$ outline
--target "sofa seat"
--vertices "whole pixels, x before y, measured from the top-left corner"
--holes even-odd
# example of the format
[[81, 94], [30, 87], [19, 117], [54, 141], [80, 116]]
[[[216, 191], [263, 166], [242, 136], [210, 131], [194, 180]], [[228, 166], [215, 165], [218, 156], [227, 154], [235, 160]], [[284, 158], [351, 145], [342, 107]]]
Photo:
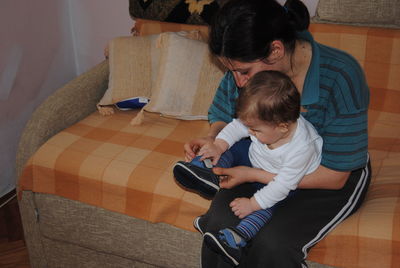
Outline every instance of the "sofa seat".
[[118, 112], [111, 116], [105, 117], [95, 112], [80, 122], [64, 130], [53, 137], [41, 147], [27, 165], [20, 181], [20, 190], [30, 190], [41, 193], [53, 194], [131, 216], [154, 222], [164, 222], [180, 228], [193, 231], [192, 222], [195, 217], [204, 213], [211, 202], [181, 188], [176, 184], [172, 175], [172, 168], [175, 162], [183, 159], [183, 144], [195, 134], [203, 135], [207, 133], [208, 125], [207, 121], [183, 121], [171, 119], [154, 114], [146, 113], [145, 120], [139, 127], [128, 124], [136, 112]]
[[[208, 127], [207, 121], [183, 121], [164, 117], [146, 112], [144, 121], [139, 127], [128, 124], [136, 112], [118, 112], [111, 116], [104, 117], [95, 112], [76, 124], [60, 132], [45, 143], [28, 162], [20, 181], [20, 191], [30, 191], [58, 196], [129, 216], [139, 219], [139, 225], [133, 221], [135, 228], [127, 228], [126, 233], [110, 233], [114, 240], [123, 243], [125, 237], [132, 245], [122, 250], [118, 248], [117, 252], [125, 257], [137, 254], [142, 255], [135, 247], [138, 238], [141, 242], [147, 226], [145, 222], [164, 223], [183, 229], [195, 232], [192, 226], [192, 220], [206, 211], [211, 201], [180, 188], [173, 179], [172, 168], [175, 162], [183, 158], [183, 144], [193, 136], [206, 134]], [[310, 251], [310, 260], [331, 265], [348, 267], [350, 263], [363, 263], [358, 267], [387, 267], [398, 258], [400, 222], [400, 187], [399, 183], [400, 141], [400, 114], [380, 113], [371, 110], [371, 130], [382, 135], [371, 137], [370, 151], [373, 167], [373, 181], [365, 202], [359, 212], [350, 217]], [[85, 239], [85, 234], [102, 229], [97, 226], [96, 213], [65, 213], [69, 209], [63, 209], [62, 201], [42, 201], [40, 206], [43, 235], [49, 238], [79, 244], [85, 247], [104, 251], [104, 243], [109, 246], [107, 235], [103, 234], [104, 242], [99, 242], [101, 235], [94, 239]], [[93, 217], [91, 229], [84, 231], [73, 217]], [[69, 236], [65, 236], [66, 229], [72, 231]], [[52, 202], [58, 209], [51, 210]], [[388, 140], [384, 136], [388, 134], [393, 137]], [[199, 246], [199, 236], [195, 245]], [[62, 215], [68, 215], [69, 221]], [[342, 256], [337, 263], [337, 256]], [[35, 198], [43, 198], [43, 194]], [[111, 248], [116, 248], [112, 242]]]

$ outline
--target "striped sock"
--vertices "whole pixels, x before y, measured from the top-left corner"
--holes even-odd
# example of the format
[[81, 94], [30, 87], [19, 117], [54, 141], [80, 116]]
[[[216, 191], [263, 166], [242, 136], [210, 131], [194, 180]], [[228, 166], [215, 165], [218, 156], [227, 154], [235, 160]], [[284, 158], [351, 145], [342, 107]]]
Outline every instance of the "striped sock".
[[240, 232], [240, 234], [244, 236], [244, 237], [247, 241], [253, 238], [264, 225], [271, 219], [272, 215], [272, 210], [270, 209], [261, 209], [250, 214], [243, 219], [241, 221], [235, 228], [236, 229]]

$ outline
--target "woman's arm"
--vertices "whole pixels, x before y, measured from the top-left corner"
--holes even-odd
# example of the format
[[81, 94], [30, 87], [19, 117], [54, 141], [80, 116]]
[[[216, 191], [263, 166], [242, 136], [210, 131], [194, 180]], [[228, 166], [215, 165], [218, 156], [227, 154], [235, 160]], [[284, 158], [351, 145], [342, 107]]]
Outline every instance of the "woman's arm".
[[218, 133], [228, 124], [222, 121], [218, 121], [211, 124], [210, 127], [207, 137], [211, 137], [214, 141], [215, 137], [219, 134]]
[[314, 189], [316, 188], [321, 189], [325, 189], [334, 190], [341, 189], [345, 184], [351, 172], [343, 172], [332, 170], [320, 165], [314, 172], [303, 177], [298, 186], [298, 188], [307, 189]]
[[265, 184], [269, 183], [277, 174], [270, 173], [262, 169], [255, 168], [244, 166], [237, 166], [230, 168], [226, 168], [216, 167], [212, 169], [214, 173], [221, 176], [220, 187], [229, 189], [246, 182], [259, 182]]
[[[266, 184], [272, 180], [277, 175], [260, 169], [242, 166], [239, 166], [231, 168], [213, 168], [213, 172], [218, 175], [226, 176], [220, 183], [221, 188], [232, 188], [240, 184], [247, 182], [258, 182]], [[341, 189], [345, 184], [349, 176], [350, 172], [341, 172], [332, 170], [320, 165], [315, 172], [305, 176], [299, 183], [298, 188], [305, 189], [325, 189], [334, 190]]]

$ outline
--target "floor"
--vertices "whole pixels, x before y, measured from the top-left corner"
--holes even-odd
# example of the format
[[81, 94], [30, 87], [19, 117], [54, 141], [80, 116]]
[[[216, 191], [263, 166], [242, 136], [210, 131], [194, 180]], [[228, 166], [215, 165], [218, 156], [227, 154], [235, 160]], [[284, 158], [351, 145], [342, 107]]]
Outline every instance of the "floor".
[[5, 268], [30, 268], [28, 253], [25, 245], [21, 221], [19, 211], [17, 200], [15, 195], [15, 191], [13, 191], [0, 198], [0, 267]]

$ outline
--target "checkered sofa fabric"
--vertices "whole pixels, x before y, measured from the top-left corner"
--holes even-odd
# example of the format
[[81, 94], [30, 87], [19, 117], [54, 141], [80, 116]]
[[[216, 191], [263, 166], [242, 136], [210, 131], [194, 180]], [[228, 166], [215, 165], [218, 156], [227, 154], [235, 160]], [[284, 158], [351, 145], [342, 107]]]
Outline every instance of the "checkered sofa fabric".
[[[139, 126], [133, 126], [129, 123], [135, 112], [118, 112], [108, 117], [101, 116], [96, 112], [74, 125], [57, 134], [41, 147], [28, 162], [19, 182], [19, 191], [27, 190], [57, 195], [153, 222], [164, 222], [188, 230], [194, 231], [192, 224], [193, 218], [204, 213], [208, 208], [210, 201], [184, 190], [175, 183], [172, 173], [173, 163], [183, 159], [183, 144], [194, 137], [205, 135], [209, 127], [206, 121], [184, 121], [162, 117], [156, 114], [146, 113], [145, 121]], [[371, 101], [369, 113], [369, 148], [372, 165], [372, 183], [364, 203], [360, 210], [342, 223], [311, 250], [309, 256], [310, 260], [338, 267], [399, 267], [400, 261], [400, 84], [400, 30], [317, 24], [311, 24], [311, 30], [317, 41], [345, 50], [356, 57], [365, 70], [371, 90]]]
[[174, 163], [182, 158], [184, 142], [190, 139], [194, 134], [205, 135], [209, 125], [204, 121], [182, 121], [165, 118], [155, 114], [146, 114], [145, 121], [139, 126], [134, 127], [128, 123], [135, 114], [131, 112], [119, 112], [109, 117], [103, 117], [96, 112], [82, 121], [63, 131], [52, 138], [36, 152], [35, 156], [31, 158], [22, 176], [21, 185], [23, 190], [30, 189], [35, 192], [53, 194], [140, 218], [155, 222], [166, 222], [185, 229], [193, 230], [192, 221], [194, 217], [204, 212], [209, 207], [209, 201], [204, 199], [177, 186], [172, 176], [171, 170]]

